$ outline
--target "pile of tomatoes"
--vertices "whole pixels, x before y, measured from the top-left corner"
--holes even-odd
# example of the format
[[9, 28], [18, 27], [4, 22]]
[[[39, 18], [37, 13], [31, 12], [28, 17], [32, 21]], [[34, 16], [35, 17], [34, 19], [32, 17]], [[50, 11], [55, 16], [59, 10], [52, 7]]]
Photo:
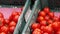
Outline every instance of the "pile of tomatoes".
[[51, 10], [47, 7], [46, 7], [41, 11], [40, 11], [36, 20], [36, 22], [32, 23], [31, 27], [32, 33], [33, 34], [60, 34], [60, 18], [54, 15], [54, 12], [50, 11]]
[[0, 12], [0, 34], [13, 34], [15, 28], [19, 17], [21, 13], [22, 12], [12, 12], [11, 16], [7, 19], [5, 19], [3, 14]]

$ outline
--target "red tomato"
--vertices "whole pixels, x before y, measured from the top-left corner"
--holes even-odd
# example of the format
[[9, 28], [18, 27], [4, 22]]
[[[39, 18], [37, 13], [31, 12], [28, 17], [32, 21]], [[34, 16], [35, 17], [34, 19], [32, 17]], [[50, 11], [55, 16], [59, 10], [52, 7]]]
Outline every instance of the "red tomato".
[[49, 16], [45, 16], [45, 20], [49, 20], [51, 18]]
[[18, 15], [18, 12], [12, 12], [12, 16]]
[[54, 17], [53, 20], [55, 21], [59, 21], [59, 18], [58, 17]]
[[44, 11], [40, 11], [38, 15], [39, 16], [46, 16], [46, 13]]
[[52, 33], [53, 30], [52, 27], [48, 26], [41, 26], [41, 29], [43, 32]]
[[15, 17], [14, 15], [13, 21], [15, 21], [17, 23], [19, 16], [20, 15], [16, 15]]
[[45, 7], [44, 10], [45, 13], [49, 13], [50, 11], [51, 10], [47, 7]]
[[16, 22], [12, 21], [9, 23], [9, 26], [16, 26]]
[[60, 34], [60, 31], [57, 31], [56, 34]]
[[45, 27], [46, 26], [41, 26], [40, 30], [41, 29], [43, 31]]
[[41, 30], [40, 29], [36, 29], [31, 33], [34, 34], [41, 34]]
[[40, 22], [41, 26], [46, 26], [47, 24], [46, 20], [44, 20]]
[[22, 14], [20, 13], [22, 12], [18, 12], [18, 15]]
[[4, 18], [3, 14], [0, 12], [0, 18]]
[[49, 24], [52, 24], [53, 22], [54, 21], [50, 19], [46, 22]]
[[33, 30], [37, 28], [40, 28], [40, 24], [38, 23], [33, 23], [31, 26], [31, 27]]
[[9, 31], [12, 32], [14, 32], [15, 26], [11, 26], [10, 28], [9, 26]]
[[8, 25], [10, 23], [9, 19], [5, 19], [5, 24]]
[[6, 32], [7, 34], [8, 30], [8, 27], [4, 26], [1, 27], [1, 32]]
[[52, 26], [55, 31], [59, 29], [59, 27], [58, 22], [54, 22], [52, 25]]
[[40, 16], [38, 17], [37, 18], [37, 22], [40, 23], [40, 21], [44, 20], [44, 17]]
[[0, 34], [7, 34], [5, 32], [1, 32]]
[[59, 28], [60, 30], [60, 22], [58, 22]]
[[46, 32], [44, 33], [42, 34], [50, 34]]
[[54, 17], [54, 13], [52, 12], [48, 13], [48, 14], [52, 19]]

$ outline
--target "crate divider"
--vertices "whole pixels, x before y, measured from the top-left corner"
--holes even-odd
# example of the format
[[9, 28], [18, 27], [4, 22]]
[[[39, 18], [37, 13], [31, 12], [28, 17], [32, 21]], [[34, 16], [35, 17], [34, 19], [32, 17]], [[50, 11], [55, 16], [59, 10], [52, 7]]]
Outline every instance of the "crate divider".
[[27, 0], [24, 7], [22, 12], [18, 20], [18, 22], [14, 31], [13, 34], [19, 34], [20, 33], [19, 30], [21, 30], [22, 31], [26, 23], [25, 18], [26, 17], [24, 17], [27, 11], [28, 7], [29, 7], [31, 2], [29, 1], [31, 0]]

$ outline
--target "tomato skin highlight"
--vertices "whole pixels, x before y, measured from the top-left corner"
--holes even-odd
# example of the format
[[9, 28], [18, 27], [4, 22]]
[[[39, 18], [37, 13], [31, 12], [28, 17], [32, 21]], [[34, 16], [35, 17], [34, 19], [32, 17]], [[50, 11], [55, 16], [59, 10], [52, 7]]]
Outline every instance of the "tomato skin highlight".
[[5, 32], [1, 32], [0, 34], [7, 34]]
[[15, 21], [17, 23], [19, 16], [20, 15], [16, 15], [15, 17], [14, 15], [13, 21]]
[[41, 30], [37, 28], [38, 29], [36, 29], [31, 33], [34, 34], [41, 34]]
[[44, 17], [40, 16], [36, 18], [38, 19], [36, 20], [39, 24], [40, 22], [40, 21], [44, 20]]
[[9, 26], [16, 26], [16, 22], [12, 21], [9, 23]]

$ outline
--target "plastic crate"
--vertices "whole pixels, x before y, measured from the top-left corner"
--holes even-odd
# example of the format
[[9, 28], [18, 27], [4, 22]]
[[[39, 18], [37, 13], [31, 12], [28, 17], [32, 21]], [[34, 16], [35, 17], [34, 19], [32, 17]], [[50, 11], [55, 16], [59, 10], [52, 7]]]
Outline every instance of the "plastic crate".
[[[30, 32], [27, 34], [31, 34], [31, 30], [27, 31], [29, 27], [30, 30], [30, 26], [34, 21], [35, 23], [36, 18], [38, 14], [38, 11], [42, 9], [47, 6], [49, 7], [48, 2], [47, 0], [36, 0], [32, 9], [32, 11], [30, 15], [26, 24], [21, 34], [26, 34], [26, 32]], [[60, 10], [57, 9], [53, 9], [51, 8], [52, 11], [56, 11], [55, 12], [54, 14], [58, 14], [57, 10], [58, 11]], [[60, 15], [55, 15], [58, 16]], [[45, 2], [42, 2], [43, 1]], [[60, 14], [60, 13], [59, 12], [59, 14]]]

